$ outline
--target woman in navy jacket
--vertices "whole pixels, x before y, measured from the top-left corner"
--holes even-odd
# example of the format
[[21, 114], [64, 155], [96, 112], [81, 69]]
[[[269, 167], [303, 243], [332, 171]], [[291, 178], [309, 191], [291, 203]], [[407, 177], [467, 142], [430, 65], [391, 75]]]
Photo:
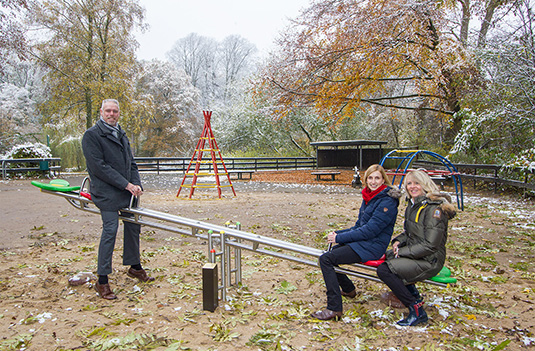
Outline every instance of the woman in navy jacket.
[[342, 295], [352, 298], [356, 296], [355, 285], [346, 275], [335, 272], [335, 267], [341, 264], [347, 264], [365, 262], [381, 258], [385, 252], [390, 242], [396, 220], [401, 193], [399, 189], [392, 187], [383, 167], [377, 164], [369, 167], [366, 171], [364, 177], [364, 188], [362, 192], [363, 199], [356, 224], [351, 228], [332, 232], [327, 235], [328, 244], [339, 244], [320, 256], [319, 262], [327, 290], [327, 308], [322, 311], [315, 312], [310, 316], [322, 320], [339, 319], [343, 315], [342, 300]]

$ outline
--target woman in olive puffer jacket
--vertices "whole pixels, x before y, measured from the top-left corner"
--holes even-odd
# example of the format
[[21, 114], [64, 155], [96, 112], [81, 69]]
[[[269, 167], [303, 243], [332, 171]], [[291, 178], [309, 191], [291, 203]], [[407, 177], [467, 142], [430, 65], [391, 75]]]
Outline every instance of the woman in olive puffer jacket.
[[417, 170], [408, 173], [404, 182], [404, 187], [409, 199], [409, 203], [405, 212], [404, 232], [392, 240], [392, 249], [386, 252], [386, 261], [378, 267], [377, 274], [389, 287], [402, 303], [409, 308], [409, 315], [397, 323], [402, 326], [415, 325], [427, 322], [427, 315], [423, 308], [423, 301], [414, 283], [433, 277], [443, 268], [446, 257], [446, 248], [448, 220], [454, 217], [456, 212], [449, 195], [440, 192], [436, 185], [425, 172]]

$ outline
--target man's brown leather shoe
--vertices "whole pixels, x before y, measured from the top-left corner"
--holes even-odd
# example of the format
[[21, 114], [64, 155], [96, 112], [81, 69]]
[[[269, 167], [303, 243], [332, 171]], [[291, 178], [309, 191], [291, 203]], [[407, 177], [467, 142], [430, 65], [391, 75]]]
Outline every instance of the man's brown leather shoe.
[[102, 284], [102, 285], [97, 282], [94, 286], [95, 289], [101, 298], [103, 298], [109, 300], [117, 299], [117, 296], [112, 292], [109, 284]]
[[349, 298], [355, 298], [356, 296], [356, 290], [352, 290], [351, 292], [347, 292], [341, 291], [341, 295], [344, 296], [345, 296]]
[[127, 273], [128, 276], [132, 278], [135, 278], [141, 281], [142, 282], [150, 282], [155, 280], [155, 278], [149, 276], [144, 269], [139, 270], [133, 269], [135, 268], [130, 267]]
[[343, 313], [342, 311], [332, 311], [328, 309], [324, 309], [326, 310], [316, 312], [311, 314], [312, 317], [321, 320], [329, 320], [333, 319], [337, 321], [338, 320], [342, 317]]

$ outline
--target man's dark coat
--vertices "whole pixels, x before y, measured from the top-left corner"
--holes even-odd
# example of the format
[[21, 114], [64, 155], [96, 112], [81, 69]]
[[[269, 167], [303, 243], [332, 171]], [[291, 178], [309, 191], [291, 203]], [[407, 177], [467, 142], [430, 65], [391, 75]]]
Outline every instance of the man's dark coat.
[[105, 126], [103, 121], [99, 120], [96, 124], [85, 132], [82, 141], [82, 148], [86, 160], [86, 164], [90, 179], [90, 192], [93, 201], [98, 208], [105, 211], [116, 211], [129, 205], [131, 198], [131, 193], [125, 189], [129, 182], [135, 185], [141, 186], [140, 178], [137, 166], [134, 160], [129, 141], [124, 130], [119, 130], [118, 138], [114, 137], [109, 127]]

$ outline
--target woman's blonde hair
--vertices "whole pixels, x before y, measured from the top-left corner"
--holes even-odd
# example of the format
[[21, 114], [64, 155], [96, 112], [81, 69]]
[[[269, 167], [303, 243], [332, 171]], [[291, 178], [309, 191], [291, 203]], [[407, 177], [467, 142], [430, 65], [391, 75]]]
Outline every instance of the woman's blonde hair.
[[377, 164], [372, 164], [374, 165], [369, 166], [367, 170], [365, 171], [364, 178], [362, 181], [364, 186], [367, 187], [367, 179], [372, 172], [378, 171], [380, 172], [387, 186], [391, 186], [391, 183], [389, 178], [385, 171], [385, 170], [381, 165]]
[[414, 181], [421, 185], [422, 189], [426, 194], [431, 193], [439, 193], [440, 191], [438, 187], [425, 171], [418, 170], [414, 170], [407, 173], [404, 180], [403, 186], [406, 193], [409, 198], [410, 196], [407, 190], [407, 183], [409, 179]]

